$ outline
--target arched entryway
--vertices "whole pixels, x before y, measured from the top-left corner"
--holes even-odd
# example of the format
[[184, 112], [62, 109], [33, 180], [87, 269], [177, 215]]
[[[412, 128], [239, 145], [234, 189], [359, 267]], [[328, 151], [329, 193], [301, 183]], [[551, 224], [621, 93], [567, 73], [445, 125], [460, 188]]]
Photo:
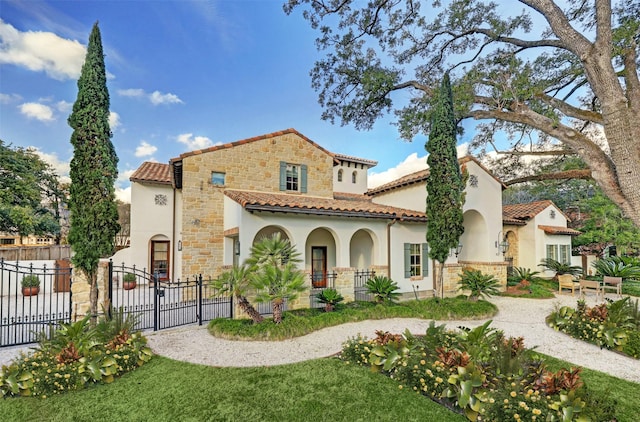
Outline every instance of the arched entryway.
[[150, 239], [149, 248], [150, 253], [149, 268], [152, 274], [157, 277], [158, 280], [163, 281], [169, 280], [170, 276], [170, 253], [171, 251], [169, 238], [165, 235], [160, 234], [154, 236]]
[[350, 241], [350, 267], [363, 270], [369, 269], [373, 265], [374, 259], [373, 253], [374, 251], [374, 242], [370, 233], [366, 230], [360, 229], [354, 233]]
[[327, 283], [327, 273], [336, 266], [336, 244], [334, 234], [329, 230], [325, 228], [317, 228], [311, 232], [307, 238], [305, 249], [305, 267], [311, 270], [312, 281], [313, 287], [326, 287]]
[[462, 245], [462, 249], [458, 257], [459, 261], [492, 261], [496, 258], [490, 256], [490, 240], [486, 220], [477, 210], [469, 210], [464, 213], [464, 232], [460, 239]]

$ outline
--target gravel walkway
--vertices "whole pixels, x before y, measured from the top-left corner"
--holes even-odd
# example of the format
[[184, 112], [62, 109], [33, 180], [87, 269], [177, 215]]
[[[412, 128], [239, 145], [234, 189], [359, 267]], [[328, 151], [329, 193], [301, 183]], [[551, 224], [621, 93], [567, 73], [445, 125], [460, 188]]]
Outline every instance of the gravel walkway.
[[[344, 341], [359, 334], [371, 338], [375, 336], [375, 331], [380, 330], [401, 333], [408, 329], [415, 334], [424, 334], [429, 324], [429, 320], [409, 319], [388, 319], [344, 324], [339, 326], [327, 328], [299, 338], [276, 342], [232, 341], [215, 338], [208, 334], [205, 326], [188, 326], [155, 332], [146, 333], [150, 346], [155, 353], [174, 359], [211, 366], [229, 367], [270, 366], [297, 362], [330, 356], [340, 351]], [[544, 319], [558, 304], [575, 307], [577, 298], [569, 295], [561, 295], [555, 299], [545, 300], [499, 297], [494, 297], [490, 300], [499, 307], [499, 312], [493, 319], [492, 327], [503, 330], [507, 336], [524, 336], [526, 347], [535, 347], [537, 351], [571, 362], [577, 365], [607, 373], [620, 378], [640, 383], [640, 361], [591, 345], [550, 329], [545, 324]], [[27, 347], [0, 348], [0, 364], [6, 364]], [[453, 328], [460, 326], [473, 327], [483, 324], [486, 320], [470, 321], [442, 321]], [[587, 298], [587, 305], [595, 305], [593, 298]]]

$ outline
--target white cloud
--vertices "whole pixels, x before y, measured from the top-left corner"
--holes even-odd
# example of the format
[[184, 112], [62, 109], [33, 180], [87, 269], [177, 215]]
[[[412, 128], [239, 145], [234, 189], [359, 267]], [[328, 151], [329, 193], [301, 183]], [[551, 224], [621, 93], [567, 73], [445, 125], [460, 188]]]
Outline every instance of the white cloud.
[[146, 95], [144, 90], [142, 89], [122, 89], [117, 91], [118, 94], [122, 96], [129, 97], [143, 97]]
[[0, 64], [9, 64], [23, 67], [33, 71], [43, 71], [50, 77], [58, 80], [75, 79], [79, 77], [86, 53], [85, 47], [77, 41], [62, 38], [51, 32], [30, 31], [22, 32], [0, 19]]
[[112, 131], [117, 129], [121, 125], [120, 121], [120, 117], [119, 114], [113, 111], [110, 111], [109, 118], [109, 124], [110, 128]]
[[56, 107], [59, 112], [64, 113], [68, 113], [72, 111], [73, 105], [72, 103], [61, 100], [56, 103]]
[[15, 94], [8, 94], [0, 93], [0, 103], [8, 104], [14, 102], [21, 101], [22, 99], [21, 95]]
[[142, 141], [140, 145], [136, 148], [135, 155], [137, 157], [143, 157], [150, 156], [158, 150], [158, 148], [157, 147], [150, 144], [145, 141]]
[[131, 203], [131, 187], [129, 186], [125, 188], [121, 188], [117, 187], [115, 189], [115, 195], [116, 199], [121, 201], [125, 203]]
[[[419, 158], [417, 153], [412, 153], [396, 166], [379, 173], [373, 172], [369, 173], [368, 178], [368, 188], [373, 188], [391, 182], [409, 174], [426, 169], [427, 167], [426, 161], [427, 155], [420, 157]], [[457, 155], [459, 158], [468, 154], [468, 142], [457, 146]]]
[[47, 122], [55, 120], [53, 114], [53, 110], [48, 106], [43, 104], [35, 103], [24, 103], [19, 106], [20, 112], [29, 118]]
[[177, 96], [173, 94], [169, 93], [163, 94], [158, 91], [154, 91], [149, 97], [152, 104], [157, 105], [162, 104], [183, 103], [183, 101]]
[[70, 161], [63, 161], [59, 159], [57, 153], [46, 153], [42, 151], [37, 148], [34, 148], [35, 153], [44, 161], [51, 165], [55, 172], [59, 177], [61, 182], [66, 183], [70, 183], [70, 179], [69, 175], [70, 169]]
[[208, 137], [198, 136], [194, 137], [192, 133], [182, 134], [177, 136], [177, 141], [187, 146], [188, 150], [197, 150], [206, 148], [210, 147], [214, 145], [212, 141]]
[[122, 89], [117, 91], [118, 94], [122, 96], [136, 98], [144, 98], [149, 100], [153, 105], [170, 104], [181, 104], [185, 103], [176, 95], [171, 93], [162, 93], [157, 90], [150, 94], [146, 93], [143, 89], [129, 88], [131, 89]]

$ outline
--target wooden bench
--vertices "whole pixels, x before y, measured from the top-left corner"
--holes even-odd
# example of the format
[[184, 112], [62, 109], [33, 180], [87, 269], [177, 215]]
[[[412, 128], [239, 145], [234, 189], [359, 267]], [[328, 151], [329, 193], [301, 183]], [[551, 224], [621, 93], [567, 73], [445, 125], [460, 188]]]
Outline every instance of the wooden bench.
[[579, 281], [580, 293], [581, 297], [585, 292], [595, 292], [595, 297], [597, 301], [600, 294], [604, 297], [602, 291], [601, 286], [599, 281], [585, 280], [581, 279]]
[[621, 289], [622, 285], [622, 277], [604, 276], [602, 286], [602, 290], [603, 298], [606, 290], [610, 290], [617, 294], [620, 297], [622, 297]]
[[572, 275], [570, 274], [563, 274], [557, 276], [558, 280], [559, 293], [562, 293], [563, 288], [567, 289], [571, 289], [571, 293], [573, 297], [574, 291], [579, 287], [578, 283], [575, 282]]

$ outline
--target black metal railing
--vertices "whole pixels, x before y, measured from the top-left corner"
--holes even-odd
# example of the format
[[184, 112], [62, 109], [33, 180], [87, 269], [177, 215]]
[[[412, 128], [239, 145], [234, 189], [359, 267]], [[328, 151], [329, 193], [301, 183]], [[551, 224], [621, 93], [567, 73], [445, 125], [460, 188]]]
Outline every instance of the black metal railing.
[[[71, 321], [72, 306], [71, 287], [71, 269], [67, 261], [55, 261], [55, 264], [38, 266], [33, 263], [28, 264], [22, 264], [18, 261], [10, 263], [0, 258], [0, 347], [11, 346], [36, 342], [39, 334], [49, 332], [49, 326]], [[23, 290], [22, 281], [26, 276], [33, 277], [39, 280], [37, 288]]]
[[368, 291], [366, 284], [371, 277], [372, 279], [375, 275], [375, 270], [358, 270], [354, 272], [354, 301], [372, 301], [373, 297]]
[[316, 273], [310, 274], [311, 284], [311, 288], [309, 292], [310, 308], [320, 308], [325, 306], [318, 300], [317, 295], [327, 288], [335, 288], [335, 281], [338, 275], [334, 272], [330, 273]]

